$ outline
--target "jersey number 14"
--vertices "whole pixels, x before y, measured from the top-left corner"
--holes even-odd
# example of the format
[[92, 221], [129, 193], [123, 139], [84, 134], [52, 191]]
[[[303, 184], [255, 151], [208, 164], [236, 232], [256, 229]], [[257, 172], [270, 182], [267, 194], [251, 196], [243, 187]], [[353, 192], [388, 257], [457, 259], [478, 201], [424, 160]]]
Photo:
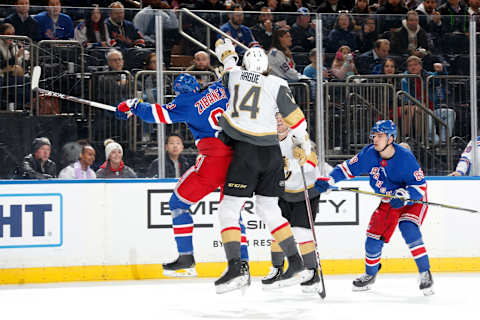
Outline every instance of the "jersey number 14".
[[250, 119], [256, 119], [259, 110], [258, 106], [261, 88], [262, 87], [256, 86], [252, 86], [246, 93], [241, 100], [237, 107], [238, 102], [238, 98], [239, 84], [237, 84], [234, 88], [233, 108], [233, 112], [231, 113], [231, 117], [240, 117], [239, 111], [246, 111], [250, 112]]

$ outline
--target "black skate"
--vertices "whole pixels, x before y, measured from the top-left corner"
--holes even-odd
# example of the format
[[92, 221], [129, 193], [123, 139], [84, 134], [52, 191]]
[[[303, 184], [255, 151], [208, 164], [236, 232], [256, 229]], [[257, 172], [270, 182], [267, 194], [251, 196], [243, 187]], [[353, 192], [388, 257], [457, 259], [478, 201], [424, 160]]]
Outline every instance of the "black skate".
[[228, 292], [233, 291], [239, 289], [248, 287], [250, 283], [250, 275], [248, 266], [248, 262], [242, 262], [240, 259], [236, 258], [229, 261], [227, 268], [219, 279], [215, 281], [216, 293], [219, 294]]
[[318, 268], [312, 268], [314, 269], [310, 269], [306, 270], [307, 280], [301, 283], [302, 292], [307, 293], [314, 293], [318, 291], [319, 290], [320, 280], [318, 272]]
[[198, 275], [195, 269], [195, 262], [193, 254], [187, 254], [185, 255], [181, 255], [174, 261], [170, 263], [163, 264], [163, 275], [171, 277], [194, 277]]
[[250, 274], [248, 261], [242, 261], [242, 265], [241, 267], [243, 272], [247, 274], [248, 276], [248, 286], [252, 285], [251, 284], [251, 276]]
[[369, 275], [366, 273], [362, 275], [358, 278], [353, 281], [353, 285], [352, 290], [355, 291], [365, 291], [370, 290], [372, 285], [375, 283], [376, 277], [381, 268], [381, 263], [377, 272], [375, 275]]
[[422, 272], [420, 274], [420, 283], [419, 287], [423, 292], [424, 296], [429, 296], [434, 294], [433, 287], [433, 281], [432, 276], [430, 270], [426, 270], [428, 271]]
[[279, 280], [272, 284], [272, 287], [278, 288], [292, 286], [300, 283], [308, 279], [308, 275], [305, 271], [305, 267], [304, 266], [303, 261], [298, 252], [295, 255], [288, 257], [288, 267], [286, 271], [282, 274], [280, 276]]
[[280, 278], [280, 277], [283, 273], [283, 265], [279, 266], [272, 266], [268, 275], [267, 275], [261, 280], [263, 287], [264, 290], [268, 290], [272, 288], [272, 285], [276, 283]]

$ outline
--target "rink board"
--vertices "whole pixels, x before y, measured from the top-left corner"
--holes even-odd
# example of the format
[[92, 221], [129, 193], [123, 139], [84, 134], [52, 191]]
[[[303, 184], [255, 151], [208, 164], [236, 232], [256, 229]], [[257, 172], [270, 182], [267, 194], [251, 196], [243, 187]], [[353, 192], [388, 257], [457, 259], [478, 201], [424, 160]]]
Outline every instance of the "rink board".
[[[168, 201], [176, 180], [137, 180], [57, 181], [0, 181], [0, 283], [18, 283], [162, 278], [161, 263], [172, 261], [176, 256]], [[365, 231], [371, 214], [379, 202], [379, 198], [347, 192], [332, 192], [322, 198], [316, 222], [316, 230], [324, 273], [331, 274], [363, 272]], [[480, 271], [480, 231], [480, 215], [431, 206], [422, 229], [434, 272], [447, 272]], [[225, 266], [217, 219], [219, 193], [215, 192], [191, 208], [195, 223], [194, 244], [199, 276], [212, 277], [220, 275]], [[480, 210], [478, 195], [480, 179], [468, 178], [428, 177], [428, 197], [430, 201]], [[254, 201], [248, 200], [242, 215], [247, 228], [252, 275], [263, 275], [268, 272], [270, 236], [264, 225], [255, 214]], [[413, 272], [417, 269], [397, 229], [390, 243], [384, 247], [382, 272]], [[343, 182], [339, 185], [371, 191], [365, 178]]]

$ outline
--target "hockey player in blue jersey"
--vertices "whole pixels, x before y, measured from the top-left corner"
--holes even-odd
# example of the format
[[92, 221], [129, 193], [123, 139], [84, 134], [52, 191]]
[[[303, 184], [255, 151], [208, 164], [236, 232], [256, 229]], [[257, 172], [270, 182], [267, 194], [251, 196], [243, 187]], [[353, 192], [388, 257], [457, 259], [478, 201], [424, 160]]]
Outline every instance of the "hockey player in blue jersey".
[[394, 142], [397, 132], [395, 124], [390, 120], [382, 120], [375, 123], [371, 131], [372, 143], [363, 148], [359, 154], [335, 167], [330, 173], [328, 179], [318, 179], [314, 186], [320, 193], [325, 192], [337, 182], [363, 174], [369, 174], [370, 185], [376, 193], [396, 196], [396, 198], [383, 198], [379, 206], [372, 215], [367, 232], [367, 237], [365, 245], [366, 255], [365, 259], [366, 273], [353, 281], [353, 291], [359, 291], [369, 290], [372, 285], [381, 266], [380, 261], [384, 243], [388, 243], [397, 225], [415, 261], [420, 274], [420, 288], [426, 296], [433, 294], [433, 282], [430, 267], [429, 260], [420, 229], [427, 211], [427, 205], [410, 202], [404, 199], [420, 200], [427, 201], [427, 187], [423, 172], [412, 153]]
[[[166, 276], [196, 276], [192, 237], [193, 227], [193, 220], [189, 212], [190, 206], [200, 200], [205, 196], [223, 186], [228, 168], [233, 156], [233, 151], [217, 138], [220, 128], [217, 121], [225, 110], [229, 97], [229, 93], [220, 82], [215, 82], [202, 91], [195, 77], [188, 74], [180, 74], [174, 81], [173, 88], [177, 96], [173, 101], [165, 105], [145, 103], [137, 99], [128, 100], [119, 104], [115, 113], [118, 119], [127, 119], [130, 112], [148, 123], [162, 123], [169, 124], [179, 122], [186, 122], [194, 138], [199, 154], [196, 164], [189, 169], [185, 173], [179, 180], [170, 199], [169, 204], [172, 217], [174, 234], [179, 256], [174, 262], [162, 265]], [[241, 249], [242, 261], [248, 261], [248, 257], [245, 228], [240, 219], [240, 228], [243, 238]], [[243, 263], [244, 268], [248, 268], [248, 263]]]

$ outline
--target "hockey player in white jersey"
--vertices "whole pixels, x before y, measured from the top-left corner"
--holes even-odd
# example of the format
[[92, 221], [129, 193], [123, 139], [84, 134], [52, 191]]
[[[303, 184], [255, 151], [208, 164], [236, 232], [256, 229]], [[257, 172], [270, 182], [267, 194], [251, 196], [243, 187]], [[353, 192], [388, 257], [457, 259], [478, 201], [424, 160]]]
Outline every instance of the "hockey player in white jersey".
[[217, 294], [245, 287], [249, 284], [240, 260], [240, 231], [238, 227], [238, 214], [246, 198], [256, 195], [256, 212], [265, 223], [276, 241], [287, 257], [289, 263], [286, 271], [280, 276], [279, 287], [294, 285], [304, 281], [300, 274], [304, 269], [303, 261], [298, 251], [289, 222], [282, 215], [278, 203], [278, 197], [284, 193], [284, 178], [282, 157], [278, 141], [275, 114], [280, 111], [302, 151], [298, 155], [304, 162], [311, 149], [304, 114], [296, 104], [286, 81], [275, 76], [268, 75], [268, 58], [262, 48], [251, 48], [244, 55], [243, 62], [245, 69], [236, 68], [236, 55], [228, 43], [217, 46], [217, 55], [228, 71], [223, 77], [224, 86], [228, 88], [230, 95], [229, 105], [219, 122], [223, 130], [218, 137], [226, 144], [232, 146], [235, 154], [228, 170], [224, 190], [224, 198], [219, 208], [219, 220], [221, 228], [221, 235], [228, 265], [224, 273], [215, 283]]
[[[277, 122], [278, 137], [284, 161], [285, 185], [285, 192], [279, 199], [278, 203], [284, 217], [290, 222], [295, 239], [299, 246], [306, 270], [307, 269], [305, 281], [301, 283], [302, 291], [306, 293], [310, 293], [315, 292], [319, 289], [320, 279], [318, 271], [318, 263], [315, 251], [315, 244], [305, 200], [303, 179], [302, 175], [301, 166], [303, 165], [310, 203], [312, 210], [312, 218], [314, 222], [319, 209], [320, 193], [314, 189], [315, 182], [320, 175], [318, 168], [318, 161], [315, 152], [311, 151], [304, 164], [296, 159], [294, 153], [297, 151], [292, 134], [279, 112], [276, 116]], [[282, 250], [274, 239], [271, 245], [271, 252], [272, 266], [269, 274], [261, 280], [265, 289], [275, 287], [283, 272], [284, 268], [284, 260], [285, 256]], [[328, 172], [333, 168], [326, 164]]]
[[[460, 176], [471, 175], [472, 155], [474, 151], [472, 141], [470, 141], [464, 150], [459, 160], [456, 168], [453, 172], [448, 175], [450, 176]], [[478, 136], [476, 140], [477, 147], [477, 151], [475, 155], [475, 159], [477, 163], [480, 163], [480, 136]]]

